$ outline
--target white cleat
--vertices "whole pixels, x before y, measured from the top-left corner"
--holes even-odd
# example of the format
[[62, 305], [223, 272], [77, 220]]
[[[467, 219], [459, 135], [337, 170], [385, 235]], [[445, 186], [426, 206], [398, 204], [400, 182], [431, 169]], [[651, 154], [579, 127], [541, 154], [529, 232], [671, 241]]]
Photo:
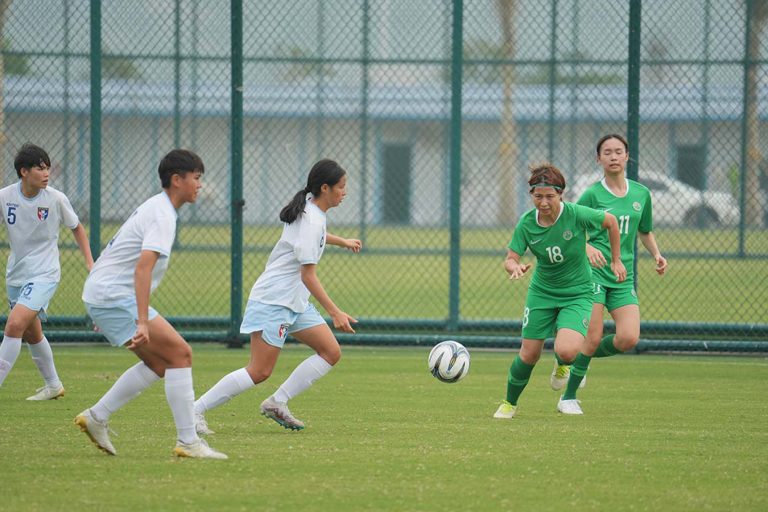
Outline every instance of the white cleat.
[[195, 458], [219, 459], [221, 460], [228, 459], [228, 456], [209, 447], [206, 441], [202, 439], [198, 439], [195, 443], [188, 444], [178, 441], [176, 446], [173, 451], [173, 454], [178, 457]]
[[273, 420], [285, 428], [293, 430], [301, 430], [305, 428], [305, 424], [293, 416], [289, 410], [286, 403], [277, 402], [272, 396], [263, 401], [260, 407], [261, 414]]
[[91, 414], [90, 409], [87, 409], [74, 418], [74, 423], [79, 426], [80, 430], [85, 433], [98, 448], [110, 455], [116, 455], [116, 451], [109, 438], [109, 430], [107, 422], [102, 422], [95, 419]]
[[570, 372], [570, 365], [559, 365], [555, 360], [555, 365], [551, 374], [550, 379], [551, 388], [557, 391], [562, 390], [567, 384]]
[[195, 425], [196, 431], [198, 435], [210, 435], [216, 433], [210, 429], [204, 416], [202, 413], [195, 413]]
[[504, 400], [498, 408], [493, 417], [497, 419], [511, 419], [516, 415], [517, 409], [517, 405], [512, 405], [509, 401]]
[[557, 405], [557, 411], [564, 414], [571, 415], [583, 415], [583, 412], [580, 406], [580, 401], [576, 399], [563, 400], [562, 396]]
[[59, 398], [64, 396], [65, 392], [63, 386], [53, 387], [46, 385], [36, 390], [36, 394], [26, 398], [26, 400], [31, 401], [36, 401], [55, 400]]

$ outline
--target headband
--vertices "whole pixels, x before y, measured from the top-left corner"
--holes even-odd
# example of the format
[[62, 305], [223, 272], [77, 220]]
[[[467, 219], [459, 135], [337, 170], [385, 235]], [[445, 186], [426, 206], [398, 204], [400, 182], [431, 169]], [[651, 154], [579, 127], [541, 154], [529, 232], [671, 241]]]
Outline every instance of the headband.
[[554, 190], [562, 191], [563, 189], [561, 186], [553, 184], [547, 183], [544, 181], [542, 181], [531, 186], [531, 188], [535, 188], [542, 187], [540, 188], [549, 187], [556, 189]]

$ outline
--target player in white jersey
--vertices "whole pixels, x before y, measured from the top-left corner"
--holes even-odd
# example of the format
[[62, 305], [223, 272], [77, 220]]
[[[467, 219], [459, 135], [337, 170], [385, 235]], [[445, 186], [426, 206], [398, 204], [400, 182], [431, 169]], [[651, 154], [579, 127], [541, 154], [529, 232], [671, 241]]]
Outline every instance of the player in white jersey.
[[196, 424], [198, 433], [211, 434], [203, 413], [226, 402], [270, 377], [288, 333], [317, 352], [301, 363], [275, 393], [260, 405], [261, 413], [288, 429], [299, 430], [304, 429], [304, 423], [294, 417], [287, 407], [287, 401], [309, 388], [315, 381], [328, 373], [341, 357], [340, 347], [333, 333], [309, 299], [311, 294], [332, 318], [334, 327], [345, 332], [354, 333], [351, 324], [357, 321], [337, 307], [325, 291], [317, 276], [316, 269], [327, 243], [348, 249], [358, 254], [362, 246], [360, 240], [342, 238], [326, 232], [326, 211], [341, 204], [346, 194], [347, 173], [334, 161], [326, 159], [317, 162], [309, 172], [306, 185], [280, 213], [280, 220], [285, 223], [281, 237], [272, 251], [265, 268], [251, 290], [240, 331], [250, 335], [250, 361], [247, 366], [225, 376], [195, 402]]
[[50, 345], [43, 333], [41, 321], [46, 319], [46, 311], [60, 280], [59, 252], [57, 243], [61, 224], [71, 229], [89, 270], [94, 265], [86, 233], [66, 195], [48, 185], [50, 174], [50, 159], [45, 149], [27, 142], [16, 154], [14, 164], [19, 181], [0, 190], [1, 219], [7, 230], [10, 249], [6, 272], [6, 282], [10, 311], [5, 327], [3, 340], [0, 346], [0, 387], [11, 370], [20, 352], [22, 340], [28, 343], [32, 357], [44, 380], [44, 385], [33, 395], [26, 399], [34, 401], [56, 399], [64, 395], [64, 388], [56, 370]]
[[167, 268], [175, 236], [178, 208], [187, 203], [195, 203], [205, 166], [199, 156], [188, 150], [174, 149], [160, 161], [158, 169], [163, 191], [141, 204], [122, 226], [97, 260], [85, 284], [82, 297], [89, 315], [102, 333], [115, 346], [126, 346], [138, 356], [140, 362], [127, 370], [97, 403], [77, 416], [75, 422], [101, 450], [114, 456], [116, 452], [109, 438], [107, 423], [111, 415], [156, 381], [164, 377], [166, 398], [171, 409], [177, 429], [177, 443], [173, 453], [181, 457], [226, 459], [227, 456], [212, 449], [196, 435], [193, 410], [194, 394], [191, 368], [192, 358], [191, 348], [175, 329], [150, 306], [150, 296], [159, 284]]

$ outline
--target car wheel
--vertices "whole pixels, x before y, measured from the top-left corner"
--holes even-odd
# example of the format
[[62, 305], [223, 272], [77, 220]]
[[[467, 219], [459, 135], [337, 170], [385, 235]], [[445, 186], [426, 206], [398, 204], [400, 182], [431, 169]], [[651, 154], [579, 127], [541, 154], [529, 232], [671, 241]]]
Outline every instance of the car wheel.
[[710, 208], [701, 206], [688, 211], [685, 215], [685, 223], [688, 227], [705, 228], [711, 228], [720, 226], [720, 220], [716, 212]]

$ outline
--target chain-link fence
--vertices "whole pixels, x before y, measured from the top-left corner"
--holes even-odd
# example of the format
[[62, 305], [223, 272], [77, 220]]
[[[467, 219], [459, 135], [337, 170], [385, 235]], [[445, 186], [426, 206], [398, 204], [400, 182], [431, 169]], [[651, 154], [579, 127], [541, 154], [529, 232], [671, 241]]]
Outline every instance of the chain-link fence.
[[[639, 248], [638, 284], [645, 337], [756, 339], [768, 337], [768, 0], [690, 1], [506, 0], [362, 0], [296, 1], [138, 0], [130, 2], [74, 0], [0, 0], [2, 55], [0, 129], [4, 187], [17, 179], [11, 163], [16, 149], [28, 139], [45, 147], [52, 157], [53, 185], [68, 195], [92, 236], [92, 246], [101, 248], [131, 211], [159, 188], [156, 170], [160, 157], [172, 147], [194, 148], [206, 162], [204, 193], [195, 205], [184, 207], [170, 269], [152, 304], [193, 338], [234, 337], [245, 298], [280, 234], [278, 211], [304, 184], [311, 163], [324, 156], [338, 160], [349, 171], [348, 195], [342, 206], [329, 212], [329, 232], [362, 239], [365, 250], [359, 255], [328, 249], [319, 276], [336, 303], [361, 320], [359, 332], [405, 343], [416, 335], [442, 332], [498, 335], [507, 340], [519, 332], [526, 286], [507, 281], [501, 265], [517, 217], [532, 206], [525, 185], [529, 162], [553, 161], [567, 175], [569, 200], [602, 175], [595, 159], [595, 141], [606, 132], [629, 134], [631, 169], [651, 190], [654, 200], [654, 232], [671, 268], [663, 279], [655, 275], [651, 259]], [[69, 232], [62, 233], [62, 282], [49, 312], [60, 339], [84, 339], [87, 322], [79, 297], [86, 272]]]

